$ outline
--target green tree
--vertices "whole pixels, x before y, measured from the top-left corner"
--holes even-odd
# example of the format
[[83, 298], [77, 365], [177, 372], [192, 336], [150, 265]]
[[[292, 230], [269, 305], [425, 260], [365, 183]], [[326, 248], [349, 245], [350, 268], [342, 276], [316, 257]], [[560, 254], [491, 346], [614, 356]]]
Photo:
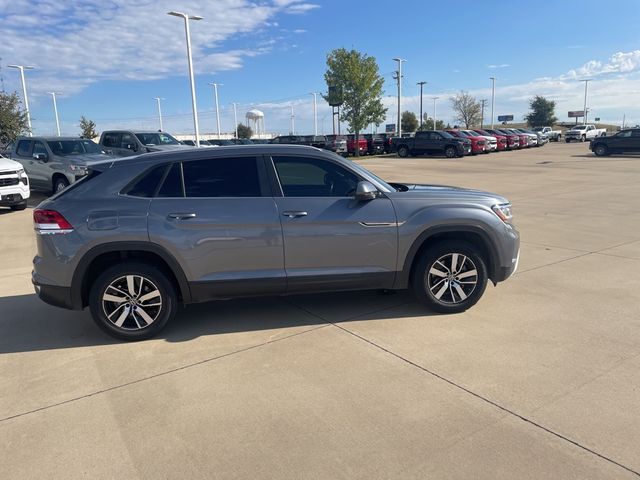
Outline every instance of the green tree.
[[[419, 130], [433, 130], [434, 128], [433, 122], [433, 118], [428, 116], [428, 114], [424, 113], [423, 116], [423, 123]], [[443, 120], [436, 120], [436, 126], [435, 130], [442, 130], [446, 128], [446, 126]]]
[[10, 94], [4, 92], [0, 92], [0, 145], [4, 145], [15, 140], [19, 136], [29, 132], [28, 127], [26, 111], [22, 109], [20, 98], [16, 92]]
[[81, 130], [80, 137], [86, 139], [92, 139], [98, 136], [96, 129], [96, 125], [93, 121], [86, 118], [83, 115], [80, 120], [79, 125]]
[[[342, 93], [343, 103], [340, 113], [340, 120], [347, 122], [350, 132], [355, 133], [356, 142], [358, 141], [360, 132], [372, 123], [379, 126], [384, 120], [387, 109], [383, 106], [381, 98], [383, 89], [384, 79], [380, 76], [378, 67], [375, 58], [354, 50], [348, 50], [341, 48], [331, 51], [327, 56], [327, 69], [324, 76], [328, 86], [337, 87]], [[322, 96], [328, 101], [328, 94]], [[359, 156], [359, 148], [354, 151]]]
[[408, 111], [404, 111], [401, 115], [401, 124], [403, 132], [415, 132], [419, 125], [419, 123], [415, 113]]
[[237, 126], [237, 130], [238, 138], [250, 139], [252, 137], [253, 133], [251, 128], [241, 123], [240, 122]]
[[464, 91], [460, 91], [456, 96], [451, 99], [451, 105], [454, 112], [454, 120], [459, 123], [463, 124], [466, 129], [480, 124], [481, 114], [481, 103], [468, 93]]
[[557, 121], [557, 117], [555, 117], [555, 108], [556, 104], [555, 101], [548, 100], [542, 96], [536, 95], [529, 102], [531, 112], [524, 117], [530, 127], [553, 126]]

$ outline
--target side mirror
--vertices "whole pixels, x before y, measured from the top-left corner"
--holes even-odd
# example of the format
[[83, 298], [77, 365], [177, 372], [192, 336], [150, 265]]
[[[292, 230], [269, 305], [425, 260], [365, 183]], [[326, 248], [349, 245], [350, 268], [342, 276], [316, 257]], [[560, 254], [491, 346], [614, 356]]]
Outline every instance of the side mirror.
[[46, 162], [48, 159], [47, 155], [44, 153], [37, 153], [32, 155], [35, 160]]
[[135, 152], [139, 151], [138, 150], [138, 145], [136, 144], [128, 144], [127, 143], [126, 148]]
[[367, 201], [375, 199], [378, 195], [378, 191], [374, 185], [367, 181], [362, 181], [357, 184], [355, 195], [355, 199], [359, 201]]

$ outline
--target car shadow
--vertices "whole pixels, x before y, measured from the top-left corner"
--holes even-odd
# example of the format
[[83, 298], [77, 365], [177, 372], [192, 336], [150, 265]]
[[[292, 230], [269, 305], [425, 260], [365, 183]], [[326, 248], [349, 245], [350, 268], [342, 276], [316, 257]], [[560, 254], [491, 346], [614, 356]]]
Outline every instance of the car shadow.
[[[260, 297], [217, 301], [181, 307], [174, 321], [156, 337], [171, 342], [183, 342], [205, 336], [305, 326], [312, 326], [349, 321], [387, 319], [431, 315], [405, 291], [386, 296], [377, 291], [360, 291], [323, 294], [276, 297]], [[103, 332], [94, 323], [88, 310], [72, 311], [61, 309], [45, 304], [34, 294], [0, 297], [0, 354], [106, 345], [122, 343]]]

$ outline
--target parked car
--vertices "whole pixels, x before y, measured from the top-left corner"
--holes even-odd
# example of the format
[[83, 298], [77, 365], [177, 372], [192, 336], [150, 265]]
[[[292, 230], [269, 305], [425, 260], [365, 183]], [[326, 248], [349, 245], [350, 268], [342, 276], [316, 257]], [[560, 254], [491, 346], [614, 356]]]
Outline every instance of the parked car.
[[284, 135], [282, 136], [277, 136], [270, 140], [270, 144], [284, 144], [301, 145], [303, 141], [301, 136], [293, 135]]
[[496, 146], [495, 150], [500, 151], [505, 151], [508, 147], [508, 140], [506, 135], [500, 134], [493, 134], [485, 130], [479, 129], [472, 130], [477, 133], [486, 137], [490, 137], [495, 138], [496, 142]]
[[27, 201], [30, 195], [29, 179], [23, 167], [20, 163], [0, 155], [0, 206], [5, 207], [9, 207], [13, 210], [24, 210], [27, 205]]
[[325, 150], [296, 146], [266, 145], [231, 147], [145, 154], [128, 161], [118, 160], [97, 164], [93, 173], [75, 187], [41, 203], [34, 213], [34, 228], [38, 238], [32, 280], [39, 297], [46, 302], [63, 308], [82, 309], [88, 306], [96, 323], [110, 335], [125, 340], [140, 340], [156, 335], [174, 318], [179, 304], [242, 296], [305, 293], [313, 291], [411, 288], [420, 301], [435, 312], [454, 313], [469, 309], [480, 299], [489, 280], [494, 283], [508, 279], [518, 267], [519, 239], [508, 200], [496, 194], [453, 187], [385, 182], [357, 164]]
[[[347, 140], [347, 150], [349, 155], [355, 155], [356, 151], [356, 147], [355, 134], [350, 134], [346, 136]], [[358, 143], [359, 155], [366, 155], [368, 147], [367, 141], [361, 134], [358, 139]]]
[[535, 144], [529, 144], [532, 146], [538, 147], [542, 146], [548, 142], [548, 138], [545, 134], [537, 133], [531, 130], [522, 128], [517, 128], [516, 131], [529, 135], [531, 139], [535, 141]]
[[317, 148], [322, 148], [322, 149], [326, 148], [327, 140], [325, 136], [321, 135], [306, 135], [301, 137], [301, 145], [310, 146]]
[[[511, 128], [512, 129], [508, 129], [514, 133], [519, 134], [523, 136], [526, 140], [528, 147], [536, 147], [538, 144], [538, 136], [535, 134], [526, 132], [521, 129]], [[521, 137], [521, 142], [522, 140], [523, 137]]]
[[230, 142], [235, 145], [253, 145], [254, 143], [251, 139], [243, 138], [234, 138], [230, 139]]
[[384, 149], [384, 153], [388, 154], [392, 152], [393, 151], [392, 142], [393, 135], [390, 133], [379, 133], [381, 134], [377, 134], [383, 139]]
[[367, 142], [367, 153], [370, 155], [376, 155], [383, 154], [385, 151], [384, 139], [381, 135], [375, 134], [364, 134], [363, 136]]
[[594, 152], [597, 156], [604, 156], [617, 153], [635, 153], [640, 152], [640, 128], [622, 130], [610, 136], [601, 136], [593, 139], [590, 143], [590, 150]]
[[520, 136], [516, 135], [511, 132], [505, 131], [498, 129], [486, 129], [482, 130], [497, 137], [500, 136], [504, 136], [507, 140], [507, 150], [512, 150], [520, 148]]
[[215, 146], [226, 146], [235, 145], [232, 141], [225, 139], [212, 139], [214, 140], [209, 140], [210, 145]]
[[392, 142], [394, 149], [400, 157], [416, 156], [423, 155], [442, 155], [449, 158], [460, 157], [471, 154], [471, 140], [467, 138], [458, 138], [444, 131], [429, 130], [417, 131], [414, 137], [394, 137]]
[[580, 141], [582, 142], [606, 135], [606, 129], [598, 129], [595, 125], [591, 124], [585, 125], [579, 125], [575, 126], [565, 133], [565, 139], [566, 143], [570, 143], [572, 141]]
[[533, 132], [545, 134], [550, 141], [555, 141], [557, 142], [561, 140], [562, 136], [562, 132], [559, 130], [554, 130], [550, 127], [537, 127], [533, 128]]
[[44, 191], [48, 193], [60, 191], [88, 174], [89, 165], [101, 161], [112, 159], [109, 155], [104, 154], [100, 146], [91, 140], [74, 137], [19, 137], [15, 143], [11, 158], [21, 164], [28, 175], [31, 189]]
[[530, 139], [529, 135], [524, 134], [520, 132], [515, 131], [514, 129], [504, 128], [499, 130], [505, 132], [518, 136], [519, 140], [519, 148], [528, 148], [531, 146], [530, 143]]
[[[196, 145], [195, 140], [183, 140], [179, 142], [183, 145], [185, 145], [195, 147]], [[212, 145], [209, 141], [200, 139], [202, 140], [198, 140], [201, 147], [209, 147], [214, 146], [216, 145]]]
[[494, 136], [486, 134], [481, 134], [473, 130], [461, 130], [462, 133], [470, 137], [474, 137], [484, 139], [486, 143], [485, 152], [483, 153], [489, 153], [497, 150], [497, 138]]
[[465, 138], [471, 140], [471, 154], [474, 155], [481, 153], [485, 153], [486, 148], [487, 148], [485, 139], [481, 137], [475, 137], [471, 135], [467, 135], [460, 130], [454, 129], [444, 130], [451, 135], [460, 138]]
[[347, 142], [346, 136], [340, 135], [326, 135], [326, 142], [325, 149], [346, 157], [348, 155]]
[[157, 151], [183, 149], [191, 147], [182, 144], [169, 134], [161, 131], [150, 131], [113, 130], [102, 132], [99, 143], [103, 150], [108, 154], [115, 156], [131, 156], [143, 153]]

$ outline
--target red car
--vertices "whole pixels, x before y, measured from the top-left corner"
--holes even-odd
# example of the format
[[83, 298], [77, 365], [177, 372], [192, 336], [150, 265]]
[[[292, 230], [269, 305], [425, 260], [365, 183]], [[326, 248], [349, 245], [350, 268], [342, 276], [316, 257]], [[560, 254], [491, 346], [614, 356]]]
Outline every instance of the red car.
[[500, 130], [496, 129], [484, 129], [489, 133], [494, 136], [498, 136], [500, 135], [506, 137], [507, 141], [507, 150], [511, 150], [520, 148], [520, 136], [516, 135], [509, 132], [504, 132]]
[[506, 135], [500, 134], [488, 133], [490, 132], [480, 129], [472, 130], [481, 135], [492, 136], [496, 138], [497, 142], [497, 151], [502, 151], [508, 149], [508, 140]]
[[444, 130], [448, 133], [456, 137], [471, 140], [471, 154], [474, 155], [480, 153], [485, 153], [485, 149], [489, 147], [488, 146], [485, 139], [481, 137], [475, 137], [471, 135], [467, 135], [459, 130]]
[[[351, 134], [347, 136], [347, 149], [348, 155], [355, 155], [356, 148], [355, 147], [355, 134]], [[368, 150], [368, 144], [366, 139], [361, 134], [358, 139], [359, 151], [359, 155], [366, 155]]]
[[529, 136], [525, 134], [522, 134], [512, 130], [508, 129], [500, 129], [500, 131], [505, 133], [510, 133], [518, 136], [519, 138], [520, 144], [520, 148], [529, 148]]

